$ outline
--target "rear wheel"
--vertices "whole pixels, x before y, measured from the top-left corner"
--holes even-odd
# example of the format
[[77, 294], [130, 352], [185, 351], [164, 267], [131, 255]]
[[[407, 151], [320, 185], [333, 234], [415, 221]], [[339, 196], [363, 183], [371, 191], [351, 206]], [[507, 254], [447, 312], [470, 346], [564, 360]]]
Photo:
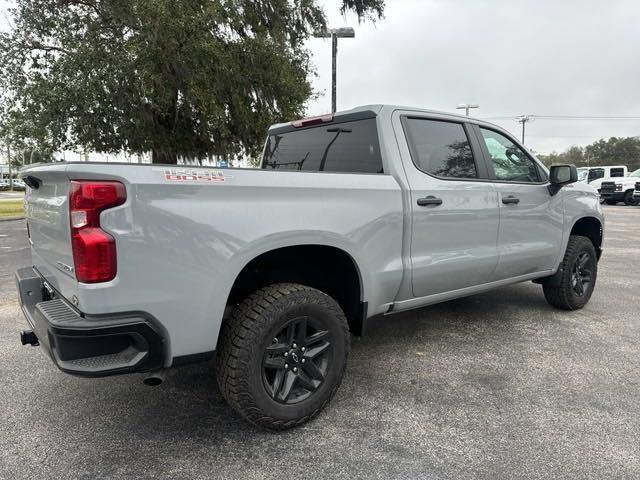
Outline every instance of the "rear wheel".
[[593, 292], [597, 276], [597, 258], [595, 249], [589, 238], [573, 235], [569, 239], [568, 245], [561, 266], [561, 276], [558, 286], [543, 285], [544, 294], [548, 303], [555, 307], [566, 310], [575, 310], [584, 307], [588, 302]]
[[301, 424], [317, 416], [335, 394], [344, 374], [349, 348], [349, 334], [346, 317], [335, 300], [318, 290], [298, 284], [274, 284], [258, 290], [245, 299], [235, 310], [232, 317], [223, 324], [216, 362], [216, 373], [221, 392], [229, 404], [245, 418], [254, 424], [271, 429], [282, 430]]
[[640, 200], [634, 198], [634, 190], [628, 190], [625, 194], [624, 199], [624, 203], [627, 205], [634, 206], [638, 206], [636, 205], [640, 204]]

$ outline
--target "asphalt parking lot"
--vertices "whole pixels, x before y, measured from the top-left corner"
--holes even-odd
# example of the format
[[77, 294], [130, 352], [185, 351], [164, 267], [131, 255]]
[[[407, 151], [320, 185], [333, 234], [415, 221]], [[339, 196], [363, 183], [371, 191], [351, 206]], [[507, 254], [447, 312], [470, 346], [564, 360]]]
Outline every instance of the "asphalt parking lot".
[[598, 286], [585, 310], [570, 313], [557, 311], [546, 305], [540, 286], [526, 283], [404, 314], [375, 319], [365, 338], [354, 341], [347, 374], [333, 403], [318, 419], [296, 430], [277, 434], [256, 429], [239, 419], [219, 396], [211, 363], [173, 369], [162, 386], [154, 388], [143, 385], [141, 375], [92, 380], [72, 377], [59, 372], [38, 348], [20, 346], [17, 332], [26, 326], [17, 304], [12, 271], [29, 262], [24, 221], [0, 222], [0, 479], [45, 478], [237, 478], [241, 479], [358, 478], [448, 479], [495, 478], [639, 478], [640, 469], [640, 207], [606, 207], [605, 252], [600, 266]]

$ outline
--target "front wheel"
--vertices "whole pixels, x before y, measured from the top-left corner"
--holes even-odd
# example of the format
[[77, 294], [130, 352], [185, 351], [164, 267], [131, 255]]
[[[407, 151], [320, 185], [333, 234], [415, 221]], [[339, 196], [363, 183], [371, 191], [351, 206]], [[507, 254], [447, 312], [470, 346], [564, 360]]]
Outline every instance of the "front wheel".
[[597, 276], [597, 258], [595, 249], [591, 241], [587, 237], [572, 235], [569, 240], [561, 266], [561, 277], [558, 285], [552, 286], [543, 284], [544, 295], [548, 303], [555, 307], [566, 310], [575, 310], [584, 307], [588, 302], [593, 292]]
[[347, 319], [335, 300], [318, 290], [298, 284], [282, 283], [261, 288], [242, 301], [222, 327], [216, 360], [216, 374], [221, 393], [230, 405], [250, 422], [269, 429], [282, 430], [299, 425], [315, 417], [329, 402], [339, 387], [345, 370], [350, 343]]
[[634, 191], [632, 190], [628, 190], [625, 194], [624, 199], [624, 203], [627, 205], [632, 206], [636, 206], [640, 204], [640, 200], [634, 198]]

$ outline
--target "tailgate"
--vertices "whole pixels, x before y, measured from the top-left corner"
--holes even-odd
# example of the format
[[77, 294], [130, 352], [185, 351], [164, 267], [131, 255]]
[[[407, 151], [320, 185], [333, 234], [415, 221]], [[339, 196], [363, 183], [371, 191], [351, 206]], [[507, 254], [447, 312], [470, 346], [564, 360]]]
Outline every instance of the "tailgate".
[[68, 197], [70, 183], [67, 177], [65, 165], [51, 165], [31, 168], [20, 173], [23, 178], [28, 175], [36, 179], [39, 188], [27, 188], [25, 198], [27, 222], [29, 230], [33, 264], [47, 282], [62, 294], [65, 298], [72, 299], [77, 293], [77, 282], [73, 269], [73, 261], [70, 232]]

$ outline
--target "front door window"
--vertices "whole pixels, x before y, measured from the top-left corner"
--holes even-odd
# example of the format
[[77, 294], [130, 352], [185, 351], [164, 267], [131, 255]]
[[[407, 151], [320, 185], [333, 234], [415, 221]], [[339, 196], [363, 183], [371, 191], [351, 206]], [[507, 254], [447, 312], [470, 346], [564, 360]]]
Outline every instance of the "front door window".
[[485, 128], [480, 128], [485, 143], [488, 150], [495, 174], [496, 180], [531, 183], [539, 183], [541, 180], [538, 169], [535, 163], [526, 152], [502, 134]]

